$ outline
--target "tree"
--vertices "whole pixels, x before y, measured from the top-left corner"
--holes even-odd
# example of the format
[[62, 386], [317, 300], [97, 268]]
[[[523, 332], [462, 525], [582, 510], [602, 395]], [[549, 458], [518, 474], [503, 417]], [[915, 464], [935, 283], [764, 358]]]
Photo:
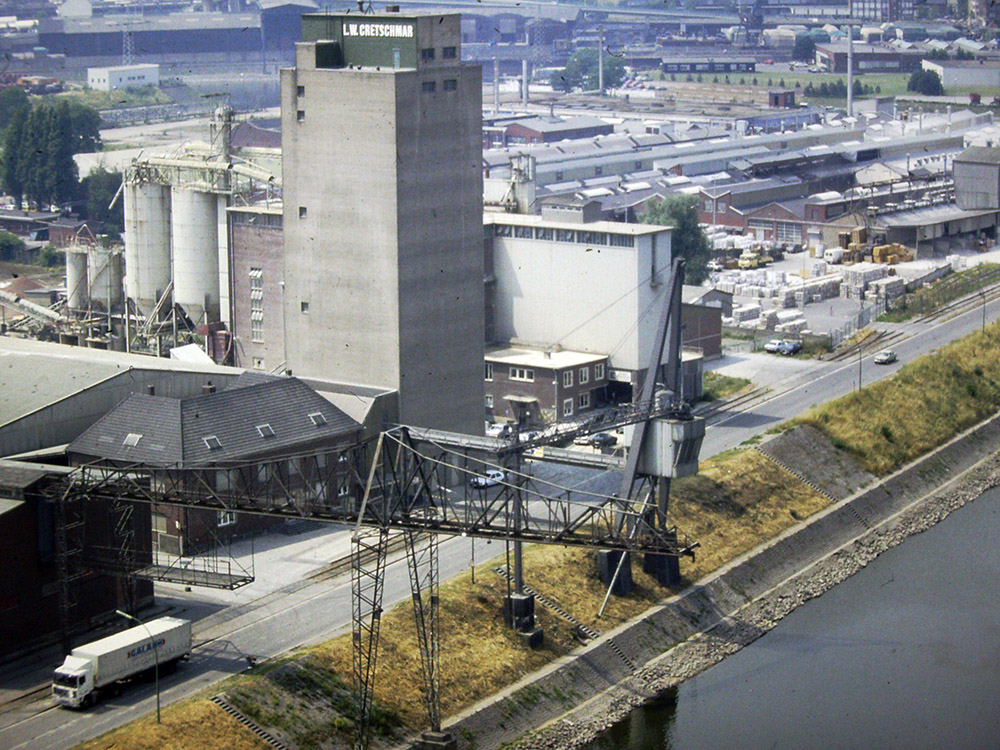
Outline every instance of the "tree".
[[710, 259], [710, 250], [708, 241], [698, 222], [699, 199], [695, 196], [683, 195], [673, 195], [649, 203], [640, 220], [645, 223], [670, 225], [674, 226], [671, 243], [674, 254], [685, 258], [687, 262], [686, 271], [686, 280], [692, 284], [699, 284], [707, 278], [708, 274], [707, 264]]
[[810, 36], [802, 34], [797, 37], [792, 51], [792, 58], [799, 61], [812, 62], [815, 57], [815, 40]]
[[58, 102], [57, 107], [67, 106], [71, 132], [71, 150], [72, 154], [95, 152], [100, 150], [102, 146], [100, 132], [101, 118], [97, 110], [74, 99], [64, 98]]
[[112, 209], [108, 208], [121, 186], [123, 177], [121, 172], [108, 171], [104, 167], [100, 166], [93, 169], [88, 176], [81, 181], [81, 192], [85, 199], [85, 218], [102, 224], [106, 234], [120, 234], [124, 227], [124, 217], [123, 202], [120, 198]]
[[[550, 80], [554, 88], [564, 91], [570, 91], [577, 87], [586, 90], [598, 90], [599, 77], [598, 72], [598, 51], [591, 48], [576, 50], [570, 57], [565, 68], [560, 71], [555, 71]], [[624, 78], [625, 72], [625, 66], [623, 58], [604, 53], [602, 57], [603, 61], [604, 84], [606, 88], [618, 86]]]
[[944, 94], [944, 90], [940, 78], [936, 72], [918, 69], [912, 73], [907, 85], [907, 90], [930, 96], [936, 96]]
[[27, 95], [20, 87], [14, 86], [8, 86], [0, 89], [0, 134], [3, 134], [18, 110], [29, 106], [29, 100]]
[[0, 230], [0, 261], [23, 261], [25, 256], [26, 246], [24, 242], [16, 235], [12, 233]]
[[29, 112], [29, 106], [24, 106], [15, 111], [12, 116], [4, 138], [2, 181], [4, 191], [15, 198], [17, 207], [19, 208], [24, 194], [24, 167], [23, 160], [25, 133]]

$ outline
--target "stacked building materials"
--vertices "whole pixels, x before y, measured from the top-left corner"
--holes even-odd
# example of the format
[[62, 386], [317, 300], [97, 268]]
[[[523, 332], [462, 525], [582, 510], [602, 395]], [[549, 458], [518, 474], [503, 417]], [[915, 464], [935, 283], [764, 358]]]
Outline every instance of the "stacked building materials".
[[876, 280], [870, 283], [868, 289], [865, 294], [865, 299], [869, 299], [890, 302], [902, 296], [906, 293], [906, 282], [902, 277], [895, 276]]
[[843, 280], [840, 290], [841, 296], [850, 299], [862, 299], [869, 284], [888, 275], [888, 270], [886, 266], [872, 263], [856, 263], [843, 269]]
[[789, 310], [776, 313], [777, 321], [774, 330], [782, 333], [791, 333], [795, 334], [800, 333], [807, 328], [807, 322], [802, 313], [796, 310]]
[[892, 244], [880, 245], [873, 247], [873, 261], [876, 263], [881, 263], [893, 265], [900, 262], [906, 262], [912, 260], [912, 255], [904, 245], [897, 243], [890, 243]]
[[810, 278], [816, 278], [827, 275], [827, 262], [820, 260], [813, 264], [810, 270]]

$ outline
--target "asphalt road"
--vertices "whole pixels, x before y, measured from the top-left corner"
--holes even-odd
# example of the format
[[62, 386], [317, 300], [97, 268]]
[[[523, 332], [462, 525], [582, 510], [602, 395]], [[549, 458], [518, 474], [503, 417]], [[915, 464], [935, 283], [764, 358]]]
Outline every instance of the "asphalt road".
[[[165, 705], [186, 697], [246, 668], [246, 654], [262, 658], [276, 655], [295, 647], [327, 639], [351, 626], [351, 583], [347, 575], [334, 580], [290, 587], [230, 611], [219, 611], [195, 623], [196, 647], [190, 661], [161, 682], [161, 700]], [[134, 685], [120, 696], [81, 712], [52, 707], [46, 694], [0, 715], [0, 746], [8, 750], [27, 748], [68, 748], [156, 710], [153, 684]], [[728, 449], [813, 406], [845, 394], [858, 387], [858, 360], [839, 362], [816, 362], [816, 366], [779, 384], [768, 399], [742, 412], [716, 415], [711, 420], [701, 454], [703, 459]], [[873, 365], [871, 351], [861, 359], [862, 383], [867, 384], [890, 375], [904, 364], [980, 327], [984, 318], [981, 306], [953, 318], [895, 326], [903, 336], [891, 345], [900, 358], [891, 366]], [[618, 488], [618, 473], [535, 462], [531, 471], [537, 476], [557, 484], [609, 494]], [[440, 545], [440, 573], [442, 581], [463, 571], [470, 565], [470, 539], [451, 538]], [[387, 569], [384, 596], [386, 606], [408, 599], [410, 591], [405, 563], [400, 556]], [[503, 544], [475, 540], [475, 557], [478, 563], [503, 552]], [[1000, 299], [985, 304], [987, 322], [1000, 318]]]

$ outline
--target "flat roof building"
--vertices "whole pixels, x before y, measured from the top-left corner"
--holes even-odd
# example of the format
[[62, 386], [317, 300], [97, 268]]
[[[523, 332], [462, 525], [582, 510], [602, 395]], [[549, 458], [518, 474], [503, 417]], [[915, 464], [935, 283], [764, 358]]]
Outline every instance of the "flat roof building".
[[408, 424], [471, 433], [482, 431], [483, 286], [481, 132], [481, 68], [461, 62], [460, 15], [390, 15], [304, 15], [302, 43], [296, 45], [296, 67], [281, 70], [284, 276], [283, 296], [287, 368], [297, 375], [369, 384], [399, 390], [400, 420]]

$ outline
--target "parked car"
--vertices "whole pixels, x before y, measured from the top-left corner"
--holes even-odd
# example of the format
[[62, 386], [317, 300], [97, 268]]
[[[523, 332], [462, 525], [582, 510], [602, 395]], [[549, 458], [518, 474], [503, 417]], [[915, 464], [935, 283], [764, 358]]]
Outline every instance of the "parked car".
[[874, 356], [873, 360], [875, 364], [891, 364], [897, 361], [897, 356], [895, 352], [887, 349], [879, 352]]
[[615, 445], [617, 442], [617, 438], [613, 435], [606, 433], [599, 433], [589, 437], [589, 444], [596, 448], [610, 447]]
[[763, 348], [765, 352], [773, 353], [777, 353], [785, 342], [780, 339], [774, 339], [765, 343]]
[[801, 342], [793, 340], [784, 340], [778, 350], [778, 353], [787, 356], [794, 355], [802, 350], [802, 346]]
[[707, 263], [707, 267], [709, 271], [717, 272], [721, 272], [724, 268], [723, 264], [718, 260], [712, 260]]
[[485, 475], [477, 475], [470, 478], [470, 487], [483, 489], [501, 484], [506, 479], [504, 471], [494, 469], [486, 470]]
[[587, 434], [577, 436], [573, 440], [573, 444], [578, 445], [589, 445], [591, 440], [592, 436]]

